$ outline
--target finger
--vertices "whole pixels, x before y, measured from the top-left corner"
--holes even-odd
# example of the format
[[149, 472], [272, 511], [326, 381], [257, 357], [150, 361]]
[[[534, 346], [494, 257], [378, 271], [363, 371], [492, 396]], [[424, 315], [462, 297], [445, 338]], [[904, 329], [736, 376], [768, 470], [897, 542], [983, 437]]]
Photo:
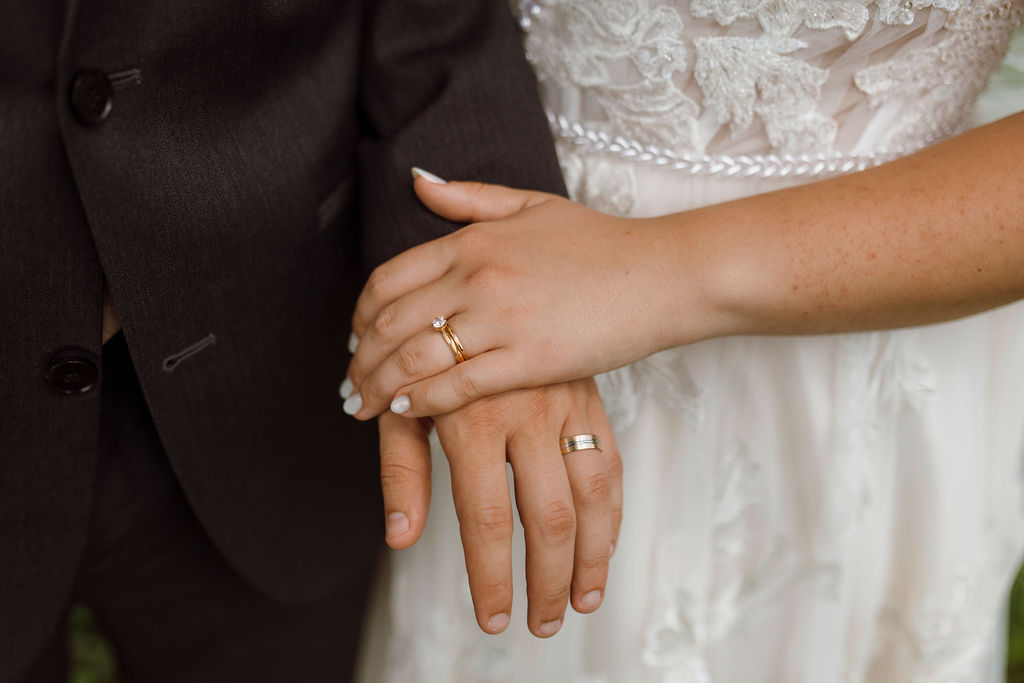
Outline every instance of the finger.
[[592, 379], [587, 381], [589, 385], [588, 415], [591, 427], [600, 437], [602, 445], [602, 456], [607, 474], [610, 499], [611, 542], [608, 555], [613, 555], [618, 542], [623, 512], [623, 468], [621, 456], [612, 428], [604, 410], [596, 385]]
[[[401, 345], [364, 379], [357, 379], [355, 384], [360, 395], [359, 402], [362, 407], [353, 415], [359, 420], [369, 419], [389, 408], [400, 415], [412, 405], [407, 395], [397, 393], [404, 386], [436, 375], [454, 367], [457, 361], [453, 351], [439, 331], [431, 327], [420, 332]], [[488, 351], [488, 335], [495, 327], [484, 324], [472, 324], [473, 316], [459, 315], [450, 320], [451, 329], [457, 329], [459, 339], [465, 353], [472, 358]], [[358, 377], [359, 372], [353, 369], [351, 377]]]
[[537, 429], [515, 433], [509, 441], [509, 457], [513, 467], [517, 505], [525, 533], [528, 606], [528, 627], [534, 635], [545, 638], [554, 635], [561, 628], [570, 592], [573, 573], [576, 518], [570, 486], [558, 447], [558, 427], [538, 416]]
[[459, 523], [471, 593], [478, 623], [484, 632], [495, 633], [503, 631], [509, 623], [513, 594], [511, 560], [511, 543], [513, 528], [503, 435], [494, 431], [495, 421], [488, 415], [467, 415], [465, 411], [455, 416], [445, 416], [437, 421], [438, 433], [450, 464], [453, 497]]
[[545, 385], [545, 375], [524, 377], [517, 353], [506, 347], [500, 347], [489, 350], [452, 367], [445, 371], [411, 385], [405, 386], [395, 392], [396, 400], [402, 399], [401, 407], [409, 406], [403, 413], [406, 417], [420, 417], [446, 414], [483, 398], [526, 387], [525, 381], [533, 385]]
[[454, 256], [453, 246], [450, 240], [443, 237], [413, 247], [374, 269], [369, 277], [358, 298], [352, 320], [353, 334], [362, 339], [383, 308], [399, 298], [442, 277], [450, 269]]
[[422, 202], [432, 211], [440, 216], [456, 222], [472, 223], [498, 220], [553, 199], [554, 195], [534, 191], [514, 189], [505, 186], [473, 182], [450, 182], [443, 184], [432, 182], [424, 178], [417, 178], [414, 183], [414, 190]]
[[429, 425], [426, 421], [407, 420], [391, 414], [385, 414], [379, 419], [381, 480], [384, 503], [386, 528], [386, 541], [391, 548], [404, 549], [414, 544], [422, 533], [426, 520], [430, 497], [430, 452], [428, 439]]
[[[605, 461], [600, 450], [583, 450], [569, 453], [563, 456], [570, 486], [577, 519], [572, 586], [572, 603], [575, 610], [582, 613], [594, 612], [602, 603], [607, 578], [612, 532], [610, 484]], [[593, 433], [588, 415], [589, 396], [581, 389], [576, 409], [565, 422], [561, 436], [568, 437]]]
[[451, 317], [463, 308], [464, 293], [447, 280], [443, 278], [406, 294], [384, 306], [366, 329], [359, 333], [360, 341], [347, 368], [344, 386], [340, 392], [343, 398], [347, 399], [354, 389], [359, 388], [365, 379], [402, 344], [417, 334], [425, 330], [435, 331], [432, 324], [436, 317]]

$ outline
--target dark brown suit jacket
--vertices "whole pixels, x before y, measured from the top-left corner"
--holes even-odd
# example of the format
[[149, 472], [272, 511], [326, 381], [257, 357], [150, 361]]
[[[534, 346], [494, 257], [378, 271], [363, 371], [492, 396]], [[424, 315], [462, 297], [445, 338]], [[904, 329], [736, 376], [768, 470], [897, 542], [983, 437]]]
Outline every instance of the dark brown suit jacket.
[[[46, 370], [68, 355], [100, 365], [101, 291], [106, 276], [151, 413], [178, 477], [205, 529], [235, 568], [260, 590], [283, 601], [306, 601], [327, 595], [367, 561], [381, 535], [375, 430], [342, 415], [336, 389], [349, 359], [345, 349], [353, 300], [370, 267], [395, 253], [454, 229], [421, 208], [411, 192], [410, 165], [419, 165], [450, 178], [470, 178], [555, 191], [562, 187], [548, 131], [506, 0], [7, 0], [0, 24], [0, 682], [11, 679], [57, 624], [71, 589], [89, 516], [97, 435], [98, 390], [57, 394]], [[72, 98], [73, 84], [84, 71], [94, 72], [81, 91]], [[182, 352], [203, 340], [216, 340], [192, 355]]]

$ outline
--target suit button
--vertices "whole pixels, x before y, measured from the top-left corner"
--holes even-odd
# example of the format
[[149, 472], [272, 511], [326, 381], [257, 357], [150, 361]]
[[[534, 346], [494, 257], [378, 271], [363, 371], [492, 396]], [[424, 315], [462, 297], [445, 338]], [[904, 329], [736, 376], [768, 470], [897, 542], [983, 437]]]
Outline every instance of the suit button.
[[71, 108], [75, 117], [80, 123], [91, 126], [99, 125], [109, 117], [113, 106], [113, 90], [110, 82], [105, 73], [97, 70], [86, 70], [78, 73], [73, 81], [70, 97]]
[[63, 354], [50, 362], [45, 374], [45, 381], [52, 391], [59, 394], [68, 395], [79, 394], [89, 392], [96, 386], [99, 374], [97, 367], [89, 358], [71, 354]]

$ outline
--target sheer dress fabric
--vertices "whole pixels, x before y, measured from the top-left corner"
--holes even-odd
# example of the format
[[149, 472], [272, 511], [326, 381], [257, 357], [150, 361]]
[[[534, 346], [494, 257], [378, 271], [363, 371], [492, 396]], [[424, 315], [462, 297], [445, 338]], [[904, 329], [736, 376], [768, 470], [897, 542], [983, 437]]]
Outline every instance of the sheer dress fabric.
[[[1024, 549], [1021, 459], [1024, 441], [1024, 306], [1016, 304], [956, 322], [896, 331], [797, 338], [738, 337], [709, 341], [663, 353], [598, 378], [623, 453], [625, 472], [624, 521], [604, 604], [593, 616], [569, 613], [561, 633], [543, 642], [526, 632], [522, 535], [515, 538], [516, 607], [507, 633], [487, 636], [475, 626], [445, 459], [434, 443], [434, 490], [426, 535], [413, 549], [389, 555], [367, 632], [363, 680], [436, 683], [529, 681], [599, 683], [966, 683], [1001, 680], [1002, 605]], [[691, 0], [529, 0], [514, 4], [548, 112], [568, 186], [575, 200], [625, 216], [651, 216], [691, 209], [874, 166], [968, 128], [973, 104], [1001, 60], [1024, 11], [1021, 0]]]

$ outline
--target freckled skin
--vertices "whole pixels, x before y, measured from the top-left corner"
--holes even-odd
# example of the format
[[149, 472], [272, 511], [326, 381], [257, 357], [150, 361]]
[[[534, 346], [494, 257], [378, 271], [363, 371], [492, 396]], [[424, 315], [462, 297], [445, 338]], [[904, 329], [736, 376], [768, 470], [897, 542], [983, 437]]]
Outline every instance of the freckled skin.
[[[848, 176], [741, 200], [699, 211], [688, 221], [690, 214], [678, 214], [696, 250], [702, 241], [749, 245], [746, 249], [721, 248], [722, 260], [713, 266], [732, 276], [724, 281], [712, 271], [712, 288], [736, 334], [797, 334], [874, 329], [930, 323], [957, 318], [1024, 297], [1024, 167], [1024, 156], [1011, 141], [1024, 139], [1024, 114], [1018, 114], [882, 167]], [[757, 241], [743, 239], [742, 233], [753, 231], [751, 216], [756, 216]]]
[[[461, 241], [493, 240], [501, 248], [477, 249], [455, 264], [468, 272], [495, 273], [482, 300], [467, 286], [442, 292], [451, 305], [479, 316], [479, 343], [506, 353], [489, 376], [474, 377], [474, 382], [491, 381], [488, 392], [547, 384], [606, 371], [663, 349], [727, 335], [746, 334], [800, 335], [894, 328], [951, 320], [1024, 298], [1024, 156], [1017, 141], [1024, 140], [1024, 112], [967, 133], [897, 161], [858, 173], [657, 218], [627, 219], [606, 215], [553, 196], [489, 186], [485, 190], [495, 204], [478, 206], [460, 197], [483, 197], [470, 183], [433, 184], [417, 180], [416, 192], [428, 207], [454, 221], [487, 214], [487, 221], [461, 230]], [[494, 297], [523, 302], [513, 319], [492, 319]], [[556, 349], [549, 363], [530, 363], [539, 349]], [[429, 286], [441, 289], [457, 267]], [[494, 207], [519, 206], [501, 213]], [[581, 320], [589, 333], [579, 335]]]

